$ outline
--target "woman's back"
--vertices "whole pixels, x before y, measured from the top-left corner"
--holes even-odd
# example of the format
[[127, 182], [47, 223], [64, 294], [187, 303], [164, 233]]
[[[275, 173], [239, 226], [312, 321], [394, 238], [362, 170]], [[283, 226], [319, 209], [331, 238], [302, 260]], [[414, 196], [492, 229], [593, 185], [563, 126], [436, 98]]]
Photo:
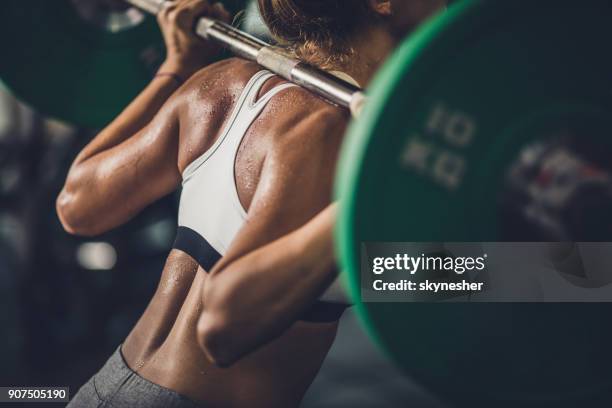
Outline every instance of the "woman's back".
[[[222, 157], [232, 161], [233, 177], [220, 174], [217, 181], [204, 176], [200, 179], [223, 184], [218, 187], [225, 191], [237, 190], [237, 202], [245, 212], [244, 224], [229, 247], [224, 249], [226, 238], [205, 227], [212, 222], [223, 226], [223, 217], [232, 218], [232, 213], [222, 209], [233, 205], [225, 195], [215, 197], [209, 185], [198, 186], [197, 170], [207, 158], [221, 157], [225, 130], [245, 112], [232, 119], [247, 83], [262, 69], [255, 64], [237, 59], [230, 59], [203, 69], [175, 94], [169, 103], [174, 104], [180, 131], [177, 165], [189, 186], [182, 194], [183, 226], [200, 233], [220, 255], [232, 257], [267, 243], [302, 225], [330, 203], [335, 162], [349, 114], [300, 88], [284, 86], [280, 77], [265, 77], [257, 99], [276, 93], [257, 115], [238, 144], [236, 157]], [[244, 358], [230, 368], [218, 368], [207, 359], [197, 341], [197, 323], [202, 312], [207, 273], [195, 259], [200, 255], [191, 253], [188, 246], [179, 246], [170, 253], [157, 291], [145, 313], [123, 345], [123, 354], [129, 366], [148, 380], [215, 407], [232, 406], [296, 406], [316, 374], [335, 336], [336, 322], [297, 322], [280, 337]], [[205, 219], [208, 207], [220, 209], [216, 218]], [[243, 317], [251, 321], [267, 318], [253, 315]]]
[[[233, 58], [210, 66], [193, 75], [195, 69], [210, 63], [215, 47], [192, 34], [197, 16], [207, 15], [229, 21], [229, 14], [203, 0], [167, 1], [158, 15], [169, 55], [157, 75], [138, 97], [78, 155], [58, 201], [58, 216], [68, 232], [94, 236], [121, 225], [151, 203], [185, 183], [181, 222], [210, 244], [219, 259], [210, 271], [210, 258], [181, 238], [169, 256], [157, 290], [144, 314], [121, 348], [130, 370], [117, 352], [74, 398], [71, 407], [91, 406], [108, 401], [115, 406], [195, 407], [186, 397], [212, 407], [296, 407], [316, 374], [335, 336], [337, 322], [306, 322], [301, 312], [326, 290], [335, 276], [331, 237], [333, 205], [311, 223], [305, 224], [330, 203], [336, 161], [349, 113], [295, 86], [282, 90], [269, 101], [248, 126], [210, 165], [188, 181], [182, 180], [221, 137], [247, 83], [261, 69], [256, 64]], [[399, 39], [399, 23], [411, 25], [438, 7], [444, 0], [408, 2], [410, 11], [421, 10], [404, 22], [393, 10], [405, 2], [338, 0], [258, 0], [261, 16], [281, 45], [307, 63], [329, 70], [343, 70], [365, 85]], [[285, 81], [273, 76], [262, 84], [258, 99]], [[315, 308], [308, 318], [328, 317], [327, 308]], [[181, 78], [191, 78], [177, 92]], [[206, 180], [200, 189], [195, 179]], [[299, 228], [299, 234], [284, 235]], [[232, 228], [223, 231], [224, 221]], [[271, 247], [283, 254], [269, 253]]]

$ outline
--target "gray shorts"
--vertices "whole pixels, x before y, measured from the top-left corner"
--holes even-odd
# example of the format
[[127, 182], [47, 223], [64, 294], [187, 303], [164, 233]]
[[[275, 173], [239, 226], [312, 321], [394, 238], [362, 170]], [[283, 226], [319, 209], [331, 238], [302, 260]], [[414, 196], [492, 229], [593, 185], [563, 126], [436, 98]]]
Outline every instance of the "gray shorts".
[[119, 347], [113, 354], [98, 373], [93, 376], [87, 383], [82, 386], [67, 406], [69, 408], [85, 408], [108, 407], [121, 408], [125, 407], [142, 408], [195, 408], [201, 406], [174, 391], [164, 388], [145, 379], [129, 368], [124, 360]]

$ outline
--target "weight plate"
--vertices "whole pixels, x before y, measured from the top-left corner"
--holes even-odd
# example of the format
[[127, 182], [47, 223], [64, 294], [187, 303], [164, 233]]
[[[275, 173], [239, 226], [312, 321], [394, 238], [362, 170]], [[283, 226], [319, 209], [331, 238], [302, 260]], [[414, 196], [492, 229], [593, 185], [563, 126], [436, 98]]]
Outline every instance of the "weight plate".
[[460, 406], [532, 407], [553, 406], [598, 406], [612, 402], [611, 345], [612, 331], [605, 322], [612, 311], [612, 304], [438, 303], [368, 303], [360, 301], [360, 243], [365, 242], [503, 242], [505, 235], [498, 198], [504, 193], [508, 171], [529, 146], [569, 132], [581, 143], [587, 139], [609, 158], [611, 148], [612, 56], [606, 51], [612, 34], [612, 5], [606, 0], [590, 0], [577, 6], [572, 0], [502, 1], [467, 0], [458, 2], [407, 40], [381, 71], [371, 86], [368, 104], [361, 118], [352, 124], [342, 155], [335, 190], [342, 206], [336, 235], [347, 282], [356, 304], [357, 311], [372, 337], [398, 364], [433, 391]]
[[[74, 7], [84, 2], [75, 0], [50, 1], [46, 0], [4, 0], [2, 7], [2, 24], [0, 28], [0, 45], [4, 54], [0, 61], [0, 78], [20, 99], [34, 107], [40, 112], [77, 125], [98, 128], [107, 124], [146, 86], [164, 55], [163, 43], [155, 18], [147, 15], [139, 24], [139, 18], [134, 18], [134, 27], [115, 32], [105, 28], [126, 24], [125, 19], [98, 19], [84, 16], [83, 8]], [[237, 0], [227, 2], [232, 10], [238, 10], [238, 5], [245, 3]]]

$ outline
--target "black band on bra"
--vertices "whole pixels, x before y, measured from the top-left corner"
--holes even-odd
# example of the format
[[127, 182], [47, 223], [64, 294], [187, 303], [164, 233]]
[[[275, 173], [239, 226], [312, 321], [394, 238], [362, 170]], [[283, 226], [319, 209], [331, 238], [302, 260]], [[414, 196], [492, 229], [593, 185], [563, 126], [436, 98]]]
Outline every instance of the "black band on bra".
[[209, 242], [197, 232], [185, 226], [179, 226], [173, 246], [174, 249], [180, 250], [191, 256], [205, 271], [209, 272], [221, 258], [221, 254], [215, 250]]
[[[214, 266], [222, 257], [220, 253], [214, 249], [210, 243], [196, 231], [184, 226], [179, 226], [173, 246], [173, 248], [184, 252], [190, 256], [207, 272], [211, 270]], [[317, 301], [299, 318], [303, 321], [320, 323], [329, 322], [333, 322], [338, 320], [346, 309], [347, 305], [333, 302]]]

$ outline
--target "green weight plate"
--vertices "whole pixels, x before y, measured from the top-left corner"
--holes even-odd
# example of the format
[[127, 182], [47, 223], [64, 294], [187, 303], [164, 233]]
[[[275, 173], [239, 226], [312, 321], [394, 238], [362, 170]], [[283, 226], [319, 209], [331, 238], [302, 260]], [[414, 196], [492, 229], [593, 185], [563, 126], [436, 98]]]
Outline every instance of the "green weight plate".
[[[0, 45], [4, 54], [0, 61], [0, 78], [19, 98], [40, 112], [74, 124], [94, 128], [104, 126], [118, 114], [146, 85], [164, 56], [163, 42], [154, 16], [146, 16], [142, 22], [122, 31], [112, 32], [82, 18], [73, 4], [92, 0], [34, 0], [25, 2], [21, 0], [4, 0], [2, 6], [2, 24], [0, 28]], [[226, 3], [236, 6], [245, 2], [231, 1]]]
[[342, 206], [336, 235], [348, 286], [356, 302], [356, 309], [369, 333], [393, 360], [432, 391], [458, 406], [481, 407], [609, 406], [612, 401], [612, 350], [612, 332], [606, 319], [612, 312], [612, 304], [440, 303], [369, 303], [360, 301], [360, 243], [365, 242], [492, 242], [504, 240], [497, 200], [503, 189], [505, 174], [522, 150], [530, 144], [553, 137], [555, 128], [577, 128], [578, 138], [588, 138], [604, 152], [611, 151], [612, 56], [607, 50], [612, 33], [612, 4], [605, 0], [591, 0], [579, 3], [567, 0], [528, 0], [486, 1], [466, 0], [458, 2], [407, 40], [379, 73], [370, 90], [369, 102], [361, 118], [352, 124], [342, 155], [335, 190]]

